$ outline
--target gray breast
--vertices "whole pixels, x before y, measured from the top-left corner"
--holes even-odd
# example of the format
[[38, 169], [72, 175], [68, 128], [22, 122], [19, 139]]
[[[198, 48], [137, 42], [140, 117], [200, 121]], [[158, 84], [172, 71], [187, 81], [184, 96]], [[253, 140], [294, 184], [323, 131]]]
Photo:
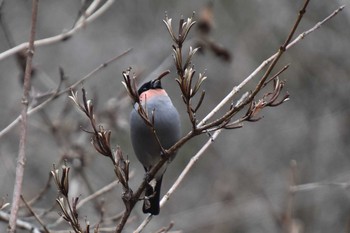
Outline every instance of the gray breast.
[[[179, 115], [168, 96], [157, 96], [146, 102], [146, 107], [150, 118], [152, 118], [152, 110], [154, 114], [155, 129], [162, 146], [166, 149], [168, 149], [179, 140], [181, 132], [180, 129], [180, 122]], [[138, 105], [136, 103], [131, 113], [130, 122], [131, 138], [135, 154], [143, 165], [144, 167], [149, 168], [158, 162], [160, 158], [161, 149], [154, 135], [149, 127], [144, 122], [137, 112]]]

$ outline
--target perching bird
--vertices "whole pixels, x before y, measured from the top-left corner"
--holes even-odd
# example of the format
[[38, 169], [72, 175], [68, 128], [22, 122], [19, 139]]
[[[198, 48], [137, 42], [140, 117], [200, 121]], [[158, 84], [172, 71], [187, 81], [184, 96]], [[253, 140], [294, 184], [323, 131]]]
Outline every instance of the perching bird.
[[[163, 148], [168, 149], [172, 146], [179, 140], [181, 131], [179, 115], [171, 100], [161, 85], [160, 79], [155, 79], [144, 84], [139, 88], [138, 93], [140, 97], [140, 102], [147, 112], [150, 120], [154, 119], [154, 124], [155, 132]], [[131, 139], [135, 154], [144, 167], [147, 174], [150, 171], [152, 167], [158, 163], [162, 155], [162, 151], [156, 138], [150, 127], [146, 125], [144, 121], [138, 113], [138, 105], [136, 102], [131, 113], [130, 120], [130, 125]], [[143, 212], [155, 215], [159, 215], [159, 203], [162, 178], [168, 163], [165, 163], [155, 176], [156, 183], [154, 189], [151, 185], [147, 185], [145, 191], [145, 200], [143, 206]], [[171, 155], [170, 160], [174, 159], [175, 153]]]

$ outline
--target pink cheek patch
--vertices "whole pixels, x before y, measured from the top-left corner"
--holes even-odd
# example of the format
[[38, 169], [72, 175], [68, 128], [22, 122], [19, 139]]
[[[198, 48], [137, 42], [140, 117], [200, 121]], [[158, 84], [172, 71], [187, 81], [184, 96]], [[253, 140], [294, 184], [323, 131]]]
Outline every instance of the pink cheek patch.
[[142, 101], [147, 100], [145, 101], [149, 101], [155, 96], [165, 96], [167, 95], [165, 91], [162, 89], [152, 89], [150, 90], [149, 90], [145, 92], [143, 92], [140, 96], [140, 100]]

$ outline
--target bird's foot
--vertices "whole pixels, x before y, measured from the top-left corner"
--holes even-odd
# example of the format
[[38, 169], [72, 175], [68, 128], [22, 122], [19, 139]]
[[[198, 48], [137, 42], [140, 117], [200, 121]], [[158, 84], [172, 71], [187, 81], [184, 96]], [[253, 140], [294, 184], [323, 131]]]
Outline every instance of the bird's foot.
[[145, 180], [147, 184], [149, 184], [151, 180], [150, 172], [148, 171], [145, 172], [144, 180]]

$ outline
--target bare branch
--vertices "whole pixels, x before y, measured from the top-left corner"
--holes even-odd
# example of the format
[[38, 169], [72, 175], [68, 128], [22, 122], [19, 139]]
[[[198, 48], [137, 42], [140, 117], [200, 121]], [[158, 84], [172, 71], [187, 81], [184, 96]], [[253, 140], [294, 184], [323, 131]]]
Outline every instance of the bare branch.
[[[17, 227], [23, 229], [27, 230], [34, 233], [42, 233], [40, 229], [36, 226], [28, 222], [18, 219], [17, 218], [16, 223]], [[10, 217], [11, 216], [7, 213], [3, 211], [0, 211], [0, 220], [7, 222], [9, 221]]]
[[34, 54], [34, 42], [35, 38], [37, 17], [38, 9], [38, 0], [32, 0], [32, 9], [31, 28], [30, 33], [29, 44], [27, 52], [27, 56], [25, 72], [23, 89], [22, 106], [21, 118], [22, 118], [21, 124], [20, 135], [19, 152], [17, 160], [16, 173], [15, 183], [14, 187], [12, 204], [11, 209], [11, 213], [9, 222], [8, 229], [10, 233], [14, 233], [16, 230], [16, 222], [19, 208], [20, 196], [22, 192], [22, 185], [23, 181], [24, 169], [26, 161], [26, 151], [27, 129], [27, 113], [29, 102], [29, 91], [31, 87], [32, 61]]
[[349, 189], [350, 187], [350, 183], [346, 182], [316, 182], [312, 183], [309, 183], [305, 184], [295, 185], [290, 187], [291, 192], [296, 192], [311, 191], [317, 189], [329, 187], [338, 187], [342, 189]]
[[[34, 42], [34, 47], [38, 47], [46, 45], [50, 45], [58, 42], [63, 41], [70, 37], [74, 34], [79, 30], [100, 16], [113, 4], [115, 0], [107, 0], [104, 4], [103, 6], [102, 6], [87, 18], [83, 21], [82, 21], [78, 24], [75, 25], [75, 27], [68, 31], [55, 36], [43, 39], [38, 40]], [[0, 61], [8, 57], [28, 48], [30, 43], [26, 42], [19, 45], [4, 52], [0, 54]]]
[[[249, 82], [264, 68], [274, 59], [275, 59], [278, 54], [279, 53], [276, 53], [264, 61], [247, 77], [238, 85], [234, 87], [233, 88], [231, 92], [227, 94], [215, 108], [209, 113], [199, 122], [198, 126], [202, 126], [203, 125], [211, 118], [222, 108]], [[344, 5], [342, 6], [341, 6], [337, 9], [331, 14], [323, 20], [319, 22], [313, 27], [308, 30], [303, 32], [286, 46], [285, 50], [288, 50], [294, 46], [311, 33], [313, 32], [331, 19], [342, 10], [344, 9], [345, 5]]]
[[[26, 116], [30, 116], [43, 108], [49, 103], [53, 100], [75, 88], [80, 84], [86, 80], [94, 75], [101, 70], [106, 67], [113, 62], [117, 60], [127, 54], [132, 50], [128, 49], [121, 54], [114, 57], [110, 59], [103, 63], [86, 75], [65, 89], [60, 91], [60, 87], [61, 81], [60, 83], [55, 91], [53, 91], [50, 97], [46, 100], [33, 108], [29, 108]], [[17, 118], [2, 130], [0, 132], [0, 138], [4, 136], [6, 134], [22, 120], [21, 116], [20, 114]]]
[[30, 203], [27, 203], [22, 195], [21, 194], [21, 198], [25, 205], [29, 211], [39, 223], [43, 228], [46, 233], [50, 233], [50, 232], [44, 223], [40, 218], [33, 210], [29, 204]]

